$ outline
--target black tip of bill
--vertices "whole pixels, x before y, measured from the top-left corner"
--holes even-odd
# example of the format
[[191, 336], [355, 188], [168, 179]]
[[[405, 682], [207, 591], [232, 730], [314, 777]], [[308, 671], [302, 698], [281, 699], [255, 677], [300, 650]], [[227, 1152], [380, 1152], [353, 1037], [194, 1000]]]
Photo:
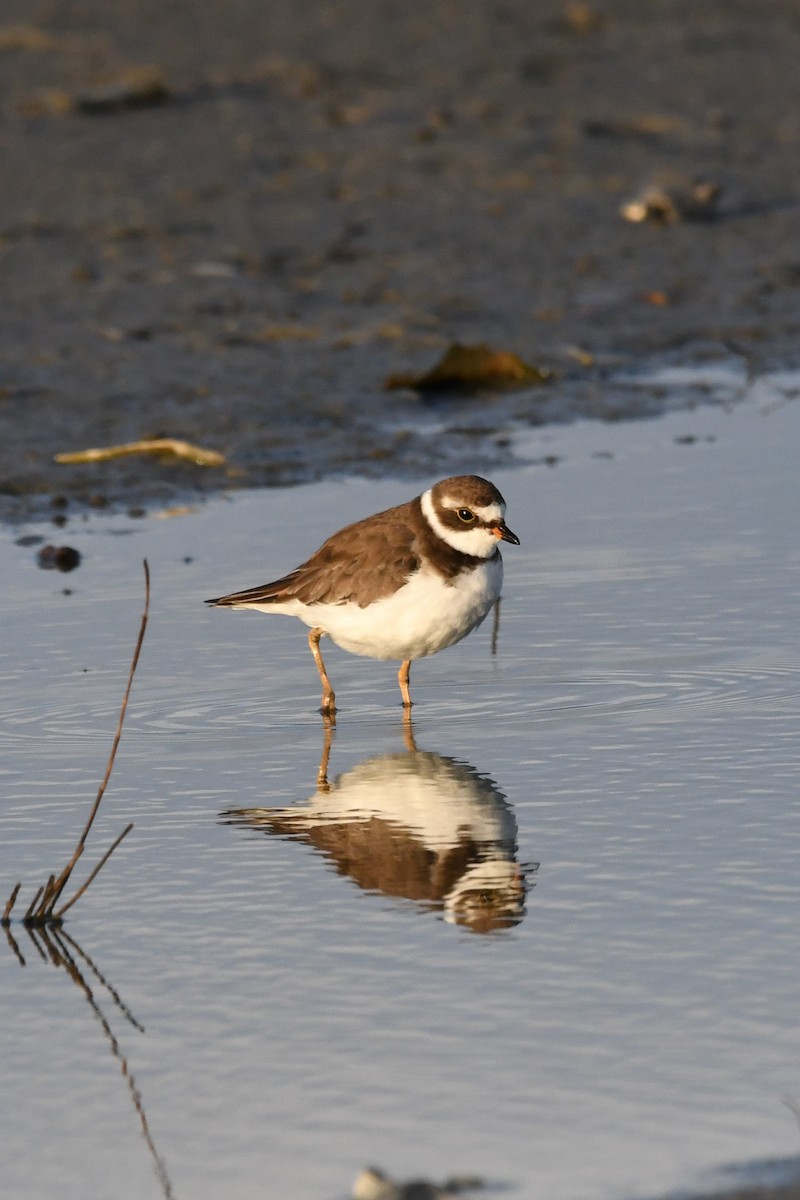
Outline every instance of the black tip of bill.
[[520, 545], [520, 539], [503, 523], [496, 527], [496, 530], [500, 539], [514, 545]]

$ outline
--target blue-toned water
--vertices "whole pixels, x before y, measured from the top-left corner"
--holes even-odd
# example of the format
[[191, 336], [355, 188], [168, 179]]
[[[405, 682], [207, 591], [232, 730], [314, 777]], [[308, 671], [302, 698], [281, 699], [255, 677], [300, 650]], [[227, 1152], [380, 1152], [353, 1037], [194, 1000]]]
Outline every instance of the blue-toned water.
[[[415, 666], [413, 740], [404, 729], [393, 666], [326, 651], [340, 709], [323, 785], [317, 779], [325, 744], [316, 674], [299, 621], [205, 609], [203, 597], [265, 581], [300, 562], [334, 527], [414, 494], [407, 484], [348, 482], [224, 498], [173, 519], [106, 517], [0, 531], [2, 606], [0, 721], [0, 876], [5, 894], [21, 878], [25, 895], [68, 858], [104, 769], [143, 603], [142, 557], [153, 572], [151, 619], [114, 775], [85, 857], [90, 866], [129, 819], [136, 828], [68, 917], [66, 928], [143, 1029], [131, 1022], [74, 947], [72, 976], [12, 926], [25, 968], [10, 950], [2, 956], [2, 1195], [24, 1200], [71, 1196], [319, 1200], [346, 1195], [359, 1168], [373, 1161], [396, 1176], [478, 1174], [515, 1196], [603, 1200], [703, 1185], [723, 1165], [796, 1155], [800, 1132], [783, 1099], [800, 1096], [798, 863], [800, 859], [800, 541], [797, 516], [800, 407], [773, 389], [730, 410], [704, 408], [644, 422], [535, 431], [519, 452], [560, 461], [497, 476], [522, 546], [505, 548], [506, 582], [496, 657], [488, 625], [457, 647]], [[80, 549], [84, 561], [71, 575], [41, 571], [18, 536], [33, 533]]]

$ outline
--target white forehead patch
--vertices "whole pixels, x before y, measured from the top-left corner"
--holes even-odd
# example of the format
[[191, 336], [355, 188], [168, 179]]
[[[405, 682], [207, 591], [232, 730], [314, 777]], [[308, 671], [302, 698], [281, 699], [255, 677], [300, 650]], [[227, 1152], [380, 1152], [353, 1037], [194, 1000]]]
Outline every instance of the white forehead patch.
[[440, 501], [443, 507], [455, 510], [461, 507], [467, 507], [483, 522], [487, 524], [496, 524], [502, 521], [505, 515], [505, 504], [493, 503], [487, 506], [476, 506], [449, 496], [444, 496]]

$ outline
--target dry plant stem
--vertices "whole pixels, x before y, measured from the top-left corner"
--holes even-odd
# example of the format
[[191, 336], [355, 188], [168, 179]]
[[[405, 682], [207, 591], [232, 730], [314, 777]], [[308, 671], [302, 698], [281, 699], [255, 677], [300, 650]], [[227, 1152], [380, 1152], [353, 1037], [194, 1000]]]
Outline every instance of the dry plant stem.
[[[29, 927], [53, 921], [60, 921], [63, 915], [87, 889], [117, 847], [133, 827], [130, 823], [117, 838], [90, 874], [88, 878], [74, 896], [55, 914], [54, 910], [78, 861], [83, 853], [87, 839], [111, 776], [120, 739], [133, 679], [137, 668], [148, 620], [150, 599], [150, 574], [146, 558], [143, 563], [145, 578], [145, 604], [113, 743], [105, 773], [85, 826], [70, 860], [58, 876], [51, 875], [45, 885], [39, 887], [23, 919], [23, 924]], [[13, 890], [6, 905], [0, 924], [7, 927], [10, 923], [10, 915], [20, 890], [19, 882]]]
[[18, 882], [15, 886], [10, 896], [5, 908], [2, 919], [0, 922], [3, 926], [7, 926], [10, 922], [10, 915], [16, 901], [19, 892], [21, 888], [21, 882]]
[[130, 668], [126, 689], [121, 707], [116, 731], [105, 774], [100, 786], [94, 803], [81, 836], [71, 859], [57, 880], [50, 912], [61, 895], [77, 862], [84, 850], [86, 841], [111, 776], [120, 739], [130, 693], [143, 642], [149, 614], [150, 590], [149, 564], [144, 559], [145, 589], [145, 606], [140, 625], [139, 633]]
[[60, 921], [67, 910], [83, 895], [117, 847], [133, 828], [133, 823], [129, 823], [102, 857], [83, 884], [67, 903], [54, 913], [50, 910], [49, 914], [55, 921]]
[[36, 892], [30, 905], [25, 915], [24, 920], [26, 923], [30, 920], [40, 898], [45, 888], [41, 885]]
[[34, 920], [40, 919], [45, 916], [50, 906], [50, 902], [54, 892], [55, 884], [55, 874], [51, 874], [45, 886], [39, 903], [33, 915]]
[[223, 466], [226, 462], [225, 457], [218, 452], [199, 447], [180, 439], [166, 438], [148, 439], [106, 447], [89, 449], [82, 451], [55, 454], [55, 461], [60, 463], [75, 464], [105, 461], [128, 455], [143, 453], [170, 454], [202, 466]]

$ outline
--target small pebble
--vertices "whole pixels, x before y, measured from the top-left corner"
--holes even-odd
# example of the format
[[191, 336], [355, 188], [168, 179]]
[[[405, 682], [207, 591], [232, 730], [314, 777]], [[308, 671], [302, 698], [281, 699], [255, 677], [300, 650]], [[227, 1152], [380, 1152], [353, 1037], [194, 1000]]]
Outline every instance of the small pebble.
[[68, 572], [74, 569], [80, 564], [81, 556], [79, 551], [69, 546], [56, 547], [50, 543], [41, 547], [37, 555], [37, 561], [40, 568], [47, 570], [56, 569], [63, 572]]

